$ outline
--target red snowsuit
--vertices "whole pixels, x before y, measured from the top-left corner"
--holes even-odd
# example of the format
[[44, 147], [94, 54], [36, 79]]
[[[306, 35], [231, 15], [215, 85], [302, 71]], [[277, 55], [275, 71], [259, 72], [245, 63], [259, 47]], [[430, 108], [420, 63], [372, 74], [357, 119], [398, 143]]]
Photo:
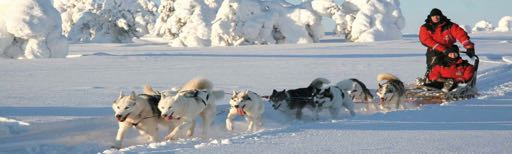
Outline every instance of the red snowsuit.
[[454, 45], [457, 39], [466, 49], [470, 48], [474, 48], [474, 44], [471, 42], [469, 37], [465, 31], [457, 24], [453, 23], [449, 21], [447, 21], [433, 27], [433, 23], [426, 23], [420, 27], [419, 39], [421, 43], [430, 49], [434, 49], [435, 51], [442, 52], [448, 48]]
[[459, 57], [455, 63], [448, 64], [447, 66], [438, 65], [434, 66], [428, 76], [429, 80], [434, 81], [441, 78], [446, 79], [453, 79], [457, 83], [463, 83], [467, 82], [472, 79], [474, 67], [461, 58]]

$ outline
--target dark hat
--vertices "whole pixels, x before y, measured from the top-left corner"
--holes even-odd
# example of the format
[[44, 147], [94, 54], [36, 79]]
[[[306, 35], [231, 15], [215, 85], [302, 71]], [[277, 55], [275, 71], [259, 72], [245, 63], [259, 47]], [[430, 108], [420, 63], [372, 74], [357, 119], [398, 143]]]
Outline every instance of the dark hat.
[[433, 8], [430, 12], [429, 16], [430, 15], [431, 16], [443, 16], [443, 15], [442, 11], [436, 8]]

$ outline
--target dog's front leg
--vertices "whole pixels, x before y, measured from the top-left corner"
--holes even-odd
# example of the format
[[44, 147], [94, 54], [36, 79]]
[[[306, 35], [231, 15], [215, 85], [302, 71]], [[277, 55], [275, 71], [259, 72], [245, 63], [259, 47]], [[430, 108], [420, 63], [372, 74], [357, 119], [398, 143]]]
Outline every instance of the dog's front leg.
[[188, 120], [185, 120], [182, 124], [178, 125], [172, 132], [165, 137], [166, 140], [173, 140], [178, 139], [176, 138], [183, 135], [183, 131], [185, 130], [189, 130], [192, 125], [192, 121]]
[[120, 122], [118, 123], [119, 125], [118, 131], [117, 133], [114, 144], [111, 148], [120, 149], [122, 144], [122, 140], [124, 139], [124, 136], [126, 132], [130, 127], [130, 125]]
[[194, 120], [196, 119], [192, 120], [191, 126], [187, 131], [187, 135], [186, 133], [187, 137], [191, 137], [194, 133], [196, 121]]
[[318, 103], [315, 103], [315, 110], [314, 108], [315, 112], [314, 110], [315, 114], [315, 120], [319, 120], [320, 119], [319, 116], [320, 118], [319, 112], [320, 114], [321, 110]]
[[251, 116], [247, 116], [246, 119], [246, 120], [248, 123], [248, 127], [247, 131], [253, 131], [254, 126], [255, 122], [255, 120], [254, 122], [255, 118]]
[[296, 119], [301, 120], [302, 118], [302, 109], [300, 108], [298, 108], [296, 112]]
[[354, 105], [353, 101], [350, 99], [344, 99], [343, 102], [342, 106], [343, 105], [348, 111], [349, 109], [349, 112], [351, 116], [355, 116]]
[[158, 129], [158, 125], [156, 120], [152, 119], [144, 121], [139, 124], [139, 133], [148, 137], [148, 141], [151, 142], [155, 142], [159, 140]]
[[227, 114], [226, 123], [226, 128], [228, 131], [232, 131], [233, 129], [233, 119], [236, 115], [236, 110], [230, 109], [230, 111], [228, 115]]

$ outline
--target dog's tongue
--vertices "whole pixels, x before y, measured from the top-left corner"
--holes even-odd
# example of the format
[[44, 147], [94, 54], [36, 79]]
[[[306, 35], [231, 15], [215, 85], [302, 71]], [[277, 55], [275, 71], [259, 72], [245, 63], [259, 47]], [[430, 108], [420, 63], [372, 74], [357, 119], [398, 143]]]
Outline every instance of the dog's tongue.
[[243, 111], [243, 108], [237, 108], [237, 111], [239, 115], [244, 116], [245, 115], [245, 111]]
[[169, 116], [165, 117], [165, 120], [169, 121], [172, 120], [172, 116]]

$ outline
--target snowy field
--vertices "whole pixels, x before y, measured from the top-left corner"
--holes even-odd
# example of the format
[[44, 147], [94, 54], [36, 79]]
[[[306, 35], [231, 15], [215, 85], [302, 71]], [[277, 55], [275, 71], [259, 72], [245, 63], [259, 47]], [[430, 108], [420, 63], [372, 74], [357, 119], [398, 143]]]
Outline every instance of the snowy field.
[[143, 84], [151, 84], [157, 91], [179, 86], [197, 76], [206, 77], [214, 83], [214, 88], [230, 92], [235, 89], [249, 89], [261, 95], [268, 95], [274, 90], [290, 89], [307, 86], [315, 77], [323, 77], [335, 82], [349, 78], [359, 78], [373, 91], [377, 88], [376, 75], [382, 72], [394, 73], [406, 83], [411, 83], [425, 72], [425, 47], [421, 46], [415, 35], [405, 35], [402, 40], [367, 43], [348, 43], [341, 39], [325, 38], [316, 44], [196, 48], [171, 48], [164, 42], [159, 42], [152, 39], [143, 39], [127, 44], [70, 44], [69, 55], [67, 59], [45, 59], [23, 60], [0, 59], [0, 153], [205, 153], [421, 153], [512, 153], [512, 65], [505, 62], [512, 59], [512, 33], [483, 33], [471, 35], [481, 60], [477, 84], [481, 95], [476, 99], [446, 103], [442, 105], [409, 106], [409, 110], [386, 113], [375, 113], [358, 110], [356, 117], [349, 117], [345, 111], [339, 119], [329, 119], [327, 114], [321, 116], [321, 121], [292, 121], [273, 109], [267, 104], [263, 119], [265, 128], [259, 132], [249, 133], [242, 131], [247, 124], [240, 118], [235, 119], [235, 132], [227, 132], [224, 127], [229, 96], [217, 103], [217, 114], [210, 139], [202, 140], [196, 135], [191, 139], [146, 143], [134, 129], [130, 130], [123, 149], [117, 150], [108, 149], [113, 143], [117, 127], [110, 104], [118, 95], [119, 91], [141, 93]]

